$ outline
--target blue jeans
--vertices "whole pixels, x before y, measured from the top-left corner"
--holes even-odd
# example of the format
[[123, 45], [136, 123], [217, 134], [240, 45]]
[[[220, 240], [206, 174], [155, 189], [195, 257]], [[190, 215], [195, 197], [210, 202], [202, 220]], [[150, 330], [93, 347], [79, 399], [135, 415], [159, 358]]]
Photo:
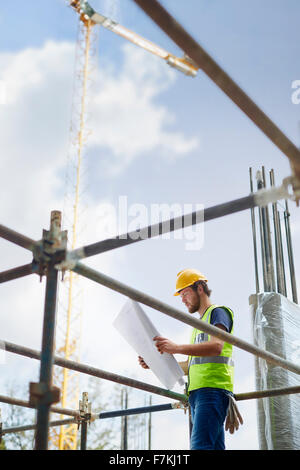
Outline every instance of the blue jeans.
[[191, 450], [225, 450], [225, 439], [224, 424], [229, 403], [229, 398], [228, 396], [231, 392], [222, 389], [214, 388], [200, 388], [189, 393], [189, 402], [191, 411], [192, 423], [191, 446]]

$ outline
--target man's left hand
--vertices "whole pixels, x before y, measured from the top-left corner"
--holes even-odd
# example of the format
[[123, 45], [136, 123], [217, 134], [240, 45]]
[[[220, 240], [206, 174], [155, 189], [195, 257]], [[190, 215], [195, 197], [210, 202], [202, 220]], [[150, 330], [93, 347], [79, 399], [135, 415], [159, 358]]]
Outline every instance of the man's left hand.
[[156, 336], [152, 339], [156, 342], [156, 346], [158, 350], [162, 355], [164, 351], [165, 352], [171, 354], [178, 352], [178, 345], [166, 338], [158, 336]]

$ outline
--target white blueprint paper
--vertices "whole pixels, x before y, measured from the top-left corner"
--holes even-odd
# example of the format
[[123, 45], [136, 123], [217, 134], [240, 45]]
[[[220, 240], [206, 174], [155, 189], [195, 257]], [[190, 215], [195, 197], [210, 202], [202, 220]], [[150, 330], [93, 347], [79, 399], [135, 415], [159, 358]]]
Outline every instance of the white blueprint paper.
[[173, 388], [177, 381], [182, 385], [184, 384], [183, 377], [184, 373], [179, 365], [173, 355], [166, 353], [160, 354], [157, 349], [153, 340], [153, 336], [161, 336], [148, 317], [138, 303], [129, 299], [114, 320], [113, 325], [124, 338], [144, 360], [151, 370], [165, 387], [170, 390]]

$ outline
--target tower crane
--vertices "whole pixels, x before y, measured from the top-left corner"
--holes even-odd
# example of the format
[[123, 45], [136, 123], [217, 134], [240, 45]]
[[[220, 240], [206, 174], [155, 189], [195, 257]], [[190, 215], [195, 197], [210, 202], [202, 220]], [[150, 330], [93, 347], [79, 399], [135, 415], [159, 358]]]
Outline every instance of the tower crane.
[[91, 20], [95, 24], [97, 24], [117, 34], [138, 46], [155, 55], [163, 59], [169, 66], [173, 67], [186, 75], [194, 77], [197, 75], [198, 67], [189, 57], [185, 56], [183, 58], [179, 58], [157, 45], [125, 27], [95, 11], [87, 0], [73, 0], [69, 5], [78, 12], [83, 21]]
[[[64, 218], [68, 220], [70, 226], [69, 235], [72, 250], [76, 249], [79, 215], [81, 174], [83, 151], [88, 135], [86, 127], [87, 99], [91, 57], [91, 46], [96, 40], [95, 26], [99, 25], [164, 60], [167, 64], [188, 76], [195, 77], [199, 67], [187, 56], [180, 58], [107, 17], [95, 11], [87, 0], [67, 0], [68, 4], [79, 15], [79, 35], [77, 43], [77, 51], [74, 94], [71, 130], [69, 164], [72, 169], [71, 174], [67, 177], [73, 189], [66, 197], [70, 203], [70, 208], [64, 211]], [[65, 293], [65, 300], [60, 302], [63, 307], [59, 313], [57, 321], [57, 338], [56, 353], [67, 359], [79, 360], [79, 347], [81, 331], [81, 311], [78, 307], [78, 280], [75, 273], [71, 271], [64, 281]], [[63, 408], [77, 408], [79, 397], [79, 382], [77, 374], [66, 369], [54, 368], [54, 382], [61, 390], [61, 404]], [[52, 430], [49, 438], [52, 446], [61, 450], [77, 450], [77, 424], [71, 424], [60, 427], [58, 431]]]

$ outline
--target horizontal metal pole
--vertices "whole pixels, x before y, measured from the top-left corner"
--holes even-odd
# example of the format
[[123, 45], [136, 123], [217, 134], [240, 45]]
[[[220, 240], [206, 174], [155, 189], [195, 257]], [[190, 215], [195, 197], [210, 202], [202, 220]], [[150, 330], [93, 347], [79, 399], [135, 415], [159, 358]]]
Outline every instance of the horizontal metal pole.
[[32, 263], [28, 264], [7, 270], [0, 273], [0, 283], [2, 283], [19, 278], [32, 274], [34, 272]]
[[[36, 407], [31, 404], [27, 401], [10, 397], [2, 395], [0, 395], [0, 402], [12, 405], [21, 406], [26, 408], [35, 409]], [[51, 412], [63, 415], [67, 415], [75, 417], [79, 417], [80, 416], [80, 412], [79, 411], [53, 406], [51, 406], [50, 410]]]
[[281, 388], [250, 392], [243, 393], [237, 394], [235, 395], [235, 399], [238, 401], [253, 399], [257, 399], [283, 395], [294, 394], [300, 393], [300, 386], [295, 386], [293, 387]]
[[185, 313], [142, 292], [128, 286], [97, 271], [78, 262], [72, 270], [77, 273], [87, 278], [118, 292], [136, 301], [153, 308], [173, 318], [189, 325], [215, 337], [219, 338], [224, 341], [263, 359], [271, 363], [279, 366], [300, 375], [300, 366], [294, 363], [272, 353], [266, 351], [218, 328], [192, 316]]
[[[33, 425], [27, 425], [12, 427], [4, 429], [0, 432], [0, 435], [5, 435], [5, 434], [21, 432], [27, 431], [34, 430], [37, 428], [36, 424], [31, 424]], [[66, 420], [61, 420], [53, 421], [49, 422], [49, 427], [52, 427], [66, 425], [76, 423], [78, 422], [74, 419], [64, 419]]]
[[35, 246], [37, 242], [36, 242], [32, 239], [21, 234], [0, 224], [0, 237], [1, 237], [11, 242], [31, 251], [34, 251]]
[[[174, 407], [172, 403], [155, 405], [122, 410], [103, 412], [99, 413], [98, 419], [105, 419], [138, 414], [165, 411], [179, 408]], [[300, 386], [295, 386], [295, 387], [249, 392], [237, 394], [234, 395], [236, 401], [240, 401], [252, 399], [260, 399], [268, 397], [280, 396], [284, 395], [300, 393]], [[12, 427], [4, 429], [1, 431], [0, 435], [25, 431], [36, 429], [36, 425], [28, 425]], [[51, 427], [77, 423], [77, 419], [66, 419], [62, 420], [52, 421], [48, 424]], [[20, 406], [27, 406], [27, 404], [21, 404], [23, 400], [17, 400], [11, 399], [12, 402], [18, 401], [20, 403], [10, 403], [13, 404], [20, 404]], [[78, 412], [70, 410], [76, 416], [78, 416]], [[8, 402], [1, 399], [0, 395], [0, 401]], [[66, 414], [65, 412], [60, 414]]]
[[116, 417], [132, 415], [145, 413], [149, 413], [168, 410], [175, 409], [177, 409], [172, 406], [172, 402], [167, 404], [155, 405], [151, 406], [147, 406], [129, 409], [117, 410], [115, 411], [101, 412], [98, 417], [99, 419], [112, 418]]
[[233, 80], [215, 61], [170, 14], [157, 0], [134, 0], [144, 11], [203, 71], [257, 126], [288, 158], [294, 168], [296, 175], [300, 181], [300, 151], [260, 108], [256, 104]]
[[[92, 376], [100, 378], [135, 388], [166, 397], [185, 403], [188, 399], [186, 395], [178, 393], [149, 384], [136, 380], [112, 373], [87, 365], [55, 356], [54, 359], [54, 364], [58, 366], [62, 367]], [[9, 352], [34, 359], [40, 360], [40, 352], [35, 350], [8, 342], [0, 340], [0, 348], [4, 349]]]
[[[102, 412], [98, 415], [97, 419], [102, 419], [126, 416], [144, 413], [156, 412], [175, 409], [170, 402], [169, 404], [164, 404], [145, 407], [134, 408], [130, 409], [123, 410], [119, 410], [107, 412]], [[33, 430], [37, 427], [34, 423], [33, 425], [28, 425], [12, 427], [4, 429], [2, 431], [0, 434], [4, 435], [5, 434]], [[78, 422], [74, 419], [67, 419], [63, 420], [59, 420], [50, 422], [49, 425], [51, 427], [70, 424]]]
[[197, 211], [161, 222], [111, 238], [75, 249], [69, 253], [70, 259], [78, 260], [121, 247], [130, 245], [137, 242], [158, 236], [194, 225], [255, 207], [259, 204], [255, 194], [251, 194], [245, 197], [224, 203], [208, 208]]

